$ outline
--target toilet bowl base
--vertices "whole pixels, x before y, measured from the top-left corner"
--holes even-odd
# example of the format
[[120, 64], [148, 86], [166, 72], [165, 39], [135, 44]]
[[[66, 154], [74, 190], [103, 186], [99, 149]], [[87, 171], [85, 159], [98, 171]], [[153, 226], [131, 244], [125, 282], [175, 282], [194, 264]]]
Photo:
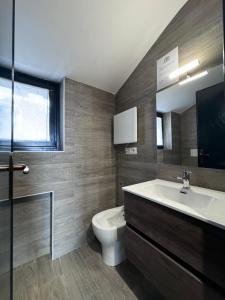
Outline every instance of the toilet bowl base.
[[116, 241], [114, 244], [110, 245], [102, 245], [102, 257], [105, 264], [109, 266], [115, 266], [119, 264], [125, 260], [125, 255], [124, 246], [122, 242], [123, 241]]

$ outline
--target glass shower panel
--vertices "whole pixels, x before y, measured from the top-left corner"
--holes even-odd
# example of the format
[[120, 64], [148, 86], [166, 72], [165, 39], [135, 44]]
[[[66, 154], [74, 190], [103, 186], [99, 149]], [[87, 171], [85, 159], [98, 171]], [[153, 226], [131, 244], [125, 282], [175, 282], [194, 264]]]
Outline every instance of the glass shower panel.
[[[12, 217], [12, 158], [11, 154], [12, 136], [12, 95], [13, 91], [12, 76], [10, 80], [9, 80], [7, 89], [0, 89], [0, 300], [7, 300], [12, 299]], [[13, 0], [0, 0], [0, 69], [1, 71], [1, 67], [7, 68], [12, 75], [13, 63]], [[0, 81], [2, 80], [0, 71]]]

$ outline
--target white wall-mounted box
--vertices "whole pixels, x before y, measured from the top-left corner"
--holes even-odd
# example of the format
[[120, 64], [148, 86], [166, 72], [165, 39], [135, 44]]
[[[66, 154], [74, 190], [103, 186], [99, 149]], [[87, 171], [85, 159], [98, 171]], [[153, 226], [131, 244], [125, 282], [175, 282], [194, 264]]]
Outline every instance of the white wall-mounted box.
[[127, 110], [114, 116], [114, 144], [119, 144], [136, 143], [137, 141], [137, 107], [133, 107], [133, 108]]

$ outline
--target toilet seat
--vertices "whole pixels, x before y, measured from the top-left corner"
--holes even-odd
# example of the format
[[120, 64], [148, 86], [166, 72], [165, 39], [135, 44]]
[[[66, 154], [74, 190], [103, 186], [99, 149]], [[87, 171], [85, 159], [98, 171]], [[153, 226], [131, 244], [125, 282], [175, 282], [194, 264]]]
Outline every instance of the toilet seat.
[[[123, 206], [119, 206], [121, 207], [111, 208], [113, 209], [108, 209], [97, 214], [93, 217], [92, 222], [95, 226], [101, 229], [109, 230], [113, 230], [117, 228], [120, 228], [126, 225], [126, 224], [125, 220], [123, 216], [124, 208]], [[118, 215], [121, 213], [122, 213], [122, 215]]]

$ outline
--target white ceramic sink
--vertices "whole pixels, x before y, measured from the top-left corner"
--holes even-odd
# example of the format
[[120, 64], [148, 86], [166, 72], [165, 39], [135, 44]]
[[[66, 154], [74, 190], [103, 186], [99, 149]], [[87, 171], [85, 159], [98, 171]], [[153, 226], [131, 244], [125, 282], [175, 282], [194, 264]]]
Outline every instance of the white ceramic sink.
[[187, 194], [180, 193], [181, 187], [182, 189], [182, 184], [157, 179], [150, 181], [141, 183], [129, 186], [123, 187], [123, 190], [142, 197], [149, 200], [153, 201], [186, 214], [210, 223], [217, 226], [221, 227], [225, 230], [225, 193], [213, 190], [192, 186], [190, 190]]

